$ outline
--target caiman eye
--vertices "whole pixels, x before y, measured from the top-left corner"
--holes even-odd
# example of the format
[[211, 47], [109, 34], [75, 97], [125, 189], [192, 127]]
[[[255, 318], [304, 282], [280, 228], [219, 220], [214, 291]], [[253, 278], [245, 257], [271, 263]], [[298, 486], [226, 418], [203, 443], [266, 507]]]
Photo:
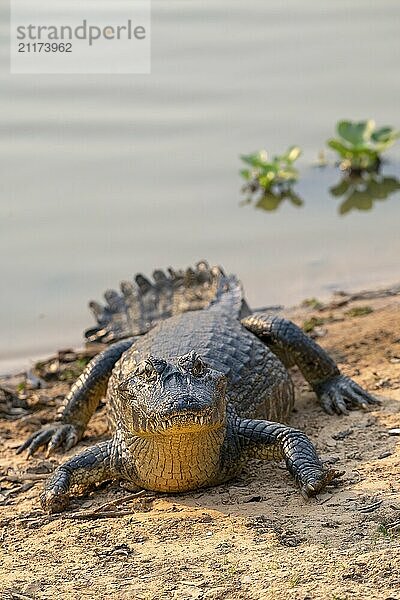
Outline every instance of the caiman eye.
[[198, 357], [194, 360], [192, 367], [192, 372], [193, 376], [198, 377], [202, 377], [205, 373], [207, 368], [204, 362]]
[[140, 377], [144, 379], [148, 382], [154, 381], [157, 379], [158, 373], [154, 366], [149, 360], [145, 360], [138, 365], [134, 373], [135, 375]]

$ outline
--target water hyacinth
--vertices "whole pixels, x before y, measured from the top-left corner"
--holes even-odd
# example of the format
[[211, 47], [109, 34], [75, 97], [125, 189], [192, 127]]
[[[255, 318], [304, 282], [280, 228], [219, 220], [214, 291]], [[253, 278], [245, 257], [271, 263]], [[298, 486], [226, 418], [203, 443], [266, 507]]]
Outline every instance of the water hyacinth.
[[301, 154], [301, 149], [297, 146], [292, 146], [284, 154], [273, 156], [270, 160], [266, 150], [261, 150], [252, 154], [246, 155], [242, 155], [241, 159], [248, 167], [240, 171], [241, 176], [245, 179], [246, 183], [242, 190], [252, 193], [260, 190], [262, 192], [279, 191], [290, 188], [298, 179], [299, 174], [297, 170], [294, 166], [294, 162], [298, 159]]
[[332, 138], [327, 141], [327, 145], [337, 153], [341, 159], [340, 168], [346, 171], [356, 173], [361, 173], [365, 171], [377, 171], [381, 163], [381, 154], [394, 144], [395, 140], [400, 136], [400, 132], [388, 126], [377, 128], [374, 120], [369, 120], [356, 122], [354, 121], [343, 120], [338, 122], [337, 127], [338, 138]]

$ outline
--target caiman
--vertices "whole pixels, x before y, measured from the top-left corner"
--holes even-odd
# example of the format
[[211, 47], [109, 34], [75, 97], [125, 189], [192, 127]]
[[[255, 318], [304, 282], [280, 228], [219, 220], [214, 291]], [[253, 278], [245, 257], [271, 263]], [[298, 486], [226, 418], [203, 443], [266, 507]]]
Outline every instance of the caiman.
[[378, 401], [340, 371], [328, 354], [293, 323], [279, 316], [251, 311], [244, 297], [241, 284], [234, 275], [227, 276], [220, 268], [201, 262], [194, 268], [184, 271], [154, 272], [153, 282], [138, 274], [133, 282], [122, 282], [121, 293], [110, 291], [105, 293], [106, 305], [89, 303], [97, 319], [97, 327], [86, 331], [86, 340], [110, 344], [89, 363], [66, 397], [63, 409], [57, 421], [35, 433], [17, 450], [32, 453], [45, 445], [49, 454], [57, 449], [69, 450], [81, 439], [91, 417], [102, 399], [106, 397], [113, 430], [112, 437], [84, 450], [58, 467], [45, 484], [41, 499], [42, 508], [49, 512], [61, 511], [66, 507], [72, 494], [107, 480], [123, 480], [142, 489], [176, 493], [220, 484], [236, 476], [249, 458], [283, 459], [304, 497], [314, 496], [338, 475], [337, 471], [324, 467], [312, 443], [304, 433], [285, 424], [294, 405], [294, 388], [288, 369], [296, 364], [317, 395], [323, 409], [330, 414], [346, 414], [354, 408], [365, 408]]

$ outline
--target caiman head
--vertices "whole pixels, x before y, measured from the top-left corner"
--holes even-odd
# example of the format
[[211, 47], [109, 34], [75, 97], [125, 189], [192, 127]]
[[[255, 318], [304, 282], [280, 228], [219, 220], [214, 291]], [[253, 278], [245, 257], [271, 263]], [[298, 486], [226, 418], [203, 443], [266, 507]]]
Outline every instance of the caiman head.
[[120, 407], [124, 412], [124, 425], [133, 435], [144, 436], [157, 434], [166, 435], [184, 434], [207, 431], [223, 427], [226, 421], [226, 378], [221, 372], [211, 369], [195, 351], [168, 362], [160, 358], [150, 355], [146, 359], [139, 363], [133, 373], [118, 384], [118, 391]]

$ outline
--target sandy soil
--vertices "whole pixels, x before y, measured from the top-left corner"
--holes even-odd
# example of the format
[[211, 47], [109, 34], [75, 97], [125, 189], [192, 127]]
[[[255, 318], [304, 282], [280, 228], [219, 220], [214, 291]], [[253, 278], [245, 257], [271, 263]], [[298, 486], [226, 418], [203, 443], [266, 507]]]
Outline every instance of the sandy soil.
[[[135, 497], [114, 482], [73, 501], [67, 514], [48, 517], [39, 509], [38, 498], [43, 479], [63, 458], [59, 455], [48, 460], [41, 454], [31, 460], [15, 455], [15, 447], [42, 423], [50, 421], [70, 384], [88, 358], [84, 355], [65, 354], [40, 367], [37, 372], [47, 379], [46, 388], [34, 389], [38, 381], [15, 377], [2, 382], [9, 388], [17, 384], [22, 402], [3, 397], [0, 407], [3, 416], [0, 426], [0, 539], [1, 543], [0, 588], [2, 599], [102, 598], [159, 600], [214, 599], [286, 599], [307, 600], [400, 599], [400, 438], [389, 434], [389, 430], [400, 426], [400, 297], [354, 302], [340, 301], [321, 308], [313, 302], [289, 313], [300, 324], [315, 325], [313, 333], [319, 335], [318, 341], [331, 352], [344, 372], [381, 398], [382, 406], [368, 412], [354, 412], [348, 417], [328, 416], [321, 411], [308, 387], [295, 372], [298, 400], [290, 424], [304, 430], [315, 443], [323, 459], [346, 471], [341, 484], [310, 501], [304, 501], [282, 465], [253, 460], [237, 481], [208, 490], [174, 496], [147, 493]], [[106, 436], [104, 408], [97, 412], [81, 447]]]

